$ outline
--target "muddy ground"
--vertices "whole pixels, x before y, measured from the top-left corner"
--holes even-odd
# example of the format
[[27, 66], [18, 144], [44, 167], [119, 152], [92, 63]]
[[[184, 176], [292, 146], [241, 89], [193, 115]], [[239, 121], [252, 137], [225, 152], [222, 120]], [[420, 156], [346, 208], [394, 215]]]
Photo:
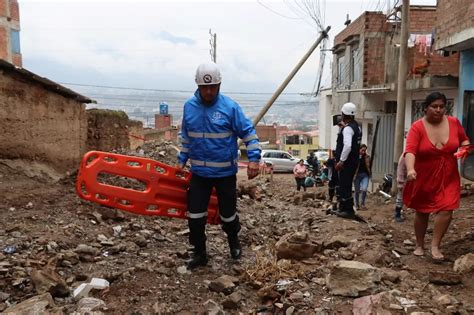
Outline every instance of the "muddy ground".
[[[71, 313], [79, 309], [70, 292], [93, 277], [104, 278], [110, 282], [109, 289], [92, 291], [90, 295], [106, 303], [97, 310], [107, 314], [192, 314], [225, 312], [229, 314], [352, 314], [354, 298], [332, 294], [325, 281], [333, 262], [343, 259], [363, 262], [392, 273], [393, 277], [385, 277], [370, 291], [360, 295], [398, 290], [397, 295], [413, 302], [405, 303], [401, 300], [380, 307], [392, 314], [408, 314], [419, 311], [435, 314], [468, 314], [474, 312], [474, 273], [459, 276], [451, 274], [454, 261], [463, 255], [474, 252], [474, 195], [462, 198], [461, 207], [456, 213], [442, 246], [448, 261], [435, 264], [428, 255], [418, 258], [412, 255], [414, 240], [412, 211], [405, 211], [406, 222], [397, 223], [392, 219], [394, 204], [374, 194], [369, 195], [368, 210], [358, 212], [368, 223], [346, 220], [326, 214], [327, 202], [317, 198], [327, 187], [309, 188], [307, 194], [296, 192], [294, 180], [290, 174], [276, 174], [271, 184], [264, 178], [258, 179], [262, 199], [257, 201], [244, 194], [237, 202], [242, 225], [241, 238], [244, 251], [242, 259], [236, 263], [230, 258], [224, 233], [219, 226], [207, 226], [209, 266], [191, 272], [182, 269], [190, 255], [187, 237], [187, 224], [185, 220], [135, 215], [102, 207], [79, 199], [75, 192], [73, 175], [54, 184], [40, 176], [27, 176], [20, 171], [0, 163], [0, 311], [48, 290], [55, 300], [48, 307], [58, 313]], [[276, 261], [275, 243], [283, 236], [295, 232], [303, 232], [321, 247], [311, 257], [300, 260], [285, 259]], [[224, 290], [216, 289], [211, 283], [222, 275], [234, 276], [233, 286]], [[455, 278], [452, 285], [434, 284], [430, 275], [435, 270]], [[41, 286], [41, 280], [34, 280], [33, 274], [42, 270], [61, 286]], [[440, 301], [439, 295], [449, 294], [448, 301]], [[431, 227], [426, 240], [431, 239]]]

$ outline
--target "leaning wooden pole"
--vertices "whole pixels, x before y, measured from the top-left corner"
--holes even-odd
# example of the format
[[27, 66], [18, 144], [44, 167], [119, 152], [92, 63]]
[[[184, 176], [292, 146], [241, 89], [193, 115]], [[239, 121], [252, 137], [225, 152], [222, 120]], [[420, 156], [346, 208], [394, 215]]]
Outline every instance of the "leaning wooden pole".
[[283, 82], [274, 93], [265, 106], [253, 120], [253, 125], [256, 126], [267, 112], [289, 83], [314, 51], [323, 39], [326, 38], [331, 27], [329, 26], [324, 30], [323, 30], [318, 38], [315, 42], [297, 64]]

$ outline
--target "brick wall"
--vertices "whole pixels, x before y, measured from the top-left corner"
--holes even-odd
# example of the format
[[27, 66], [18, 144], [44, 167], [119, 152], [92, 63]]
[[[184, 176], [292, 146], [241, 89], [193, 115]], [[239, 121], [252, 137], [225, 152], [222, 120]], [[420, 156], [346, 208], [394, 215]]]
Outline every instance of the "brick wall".
[[[427, 69], [427, 75], [447, 75], [458, 76], [459, 70], [459, 55], [457, 54], [451, 55], [446, 57], [439, 54], [434, 50], [434, 47], [426, 52], [418, 46], [408, 48], [408, 66], [410, 70], [415, 65], [425, 64], [428, 59], [431, 62]], [[438, 15], [436, 7], [421, 7], [413, 6], [410, 11], [410, 33], [431, 34], [437, 23], [437, 17], [444, 14]]]
[[156, 114], [155, 117], [155, 129], [161, 129], [170, 127], [172, 123], [172, 115], [166, 114], [168, 115], [160, 114]]
[[8, 38], [9, 34], [7, 31], [7, 27], [3, 26], [0, 26], [0, 59], [8, 60], [9, 55], [8, 52]]
[[7, 12], [8, 4], [8, 0], [0, 0], [0, 16], [4, 17], [7, 16], [8, 10]]
[[360, 34], [362, 33], [365, 27], [365, 15], [369, 12], [365, 12], [350, 24], [342, 31], [335, 36], [334, 42], [334, 46], [336, 46], [342, 43], [350, 36]]
[[438, 12], [436, 26], [436, 40], [444, 41], [453, 35], [465, 29], [474, 27], [474, 1], [470, 0], [438, 0], [437, 2]]
[[11, 0], [9, 1], [10, 5], [10, 16], [13, 21], [15, 21], [19, 22], [20, 21], [19, 10], [19, 5], [17, 1], [18, 0]]
[[263, 142], [264, 141], [269, 141], [270, 144], [276, 144], [276, 140], [278, 140], [277, 135], [277, 130], [275, 126], [273, 125], [257, 125], [256, 127], [256, 131], [259, 138], [259, 141]]

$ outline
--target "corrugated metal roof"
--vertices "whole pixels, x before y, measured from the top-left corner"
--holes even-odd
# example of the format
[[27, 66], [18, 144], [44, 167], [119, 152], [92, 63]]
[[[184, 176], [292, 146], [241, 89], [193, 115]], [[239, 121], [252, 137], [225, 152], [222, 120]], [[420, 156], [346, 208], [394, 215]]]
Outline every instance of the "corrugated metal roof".
[[92, 103], [96, 102], [89, 98], [75, 92], [55, 82], [43, 77], [41, 77], [32, 72], [20, 67], [18, 67], [4, 60], [0, 60], [0, 69], [1, 69], [7, 72], [12, 72], [16, 73], [20, 75], [26, 79], [41, 85], [46, 89], [53, 92], [61, 95], [68, 98], [73, 99], [81, 103]]

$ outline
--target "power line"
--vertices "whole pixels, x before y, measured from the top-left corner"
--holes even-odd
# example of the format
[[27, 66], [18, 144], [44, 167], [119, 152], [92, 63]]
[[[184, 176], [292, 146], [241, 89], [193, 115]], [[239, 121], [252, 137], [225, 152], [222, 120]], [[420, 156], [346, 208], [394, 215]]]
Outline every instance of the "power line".
[[[163, 89], [140, 88], [132, 87], [126, 87], [98, 85], [85, 84], [79, 83], [62, 82], [58, 82], [59, 84], [75, 86], [93, 87], [98, 88], [116, 89], [123, 90], [149, 91], [158, 92], [163, 92], [186, 93], [194, 93], [196, 90], [185, 90]], [[229, 94], [255, 95], [273, 95], [275, 92], [244, 92], [228, 91], [222, 93]], [[282, 93], [282, 95], [298, 95], [307, 94], [307, 92], [299, 92], [301, 93], [293, 92], [288, 92], [286, 93]]]

